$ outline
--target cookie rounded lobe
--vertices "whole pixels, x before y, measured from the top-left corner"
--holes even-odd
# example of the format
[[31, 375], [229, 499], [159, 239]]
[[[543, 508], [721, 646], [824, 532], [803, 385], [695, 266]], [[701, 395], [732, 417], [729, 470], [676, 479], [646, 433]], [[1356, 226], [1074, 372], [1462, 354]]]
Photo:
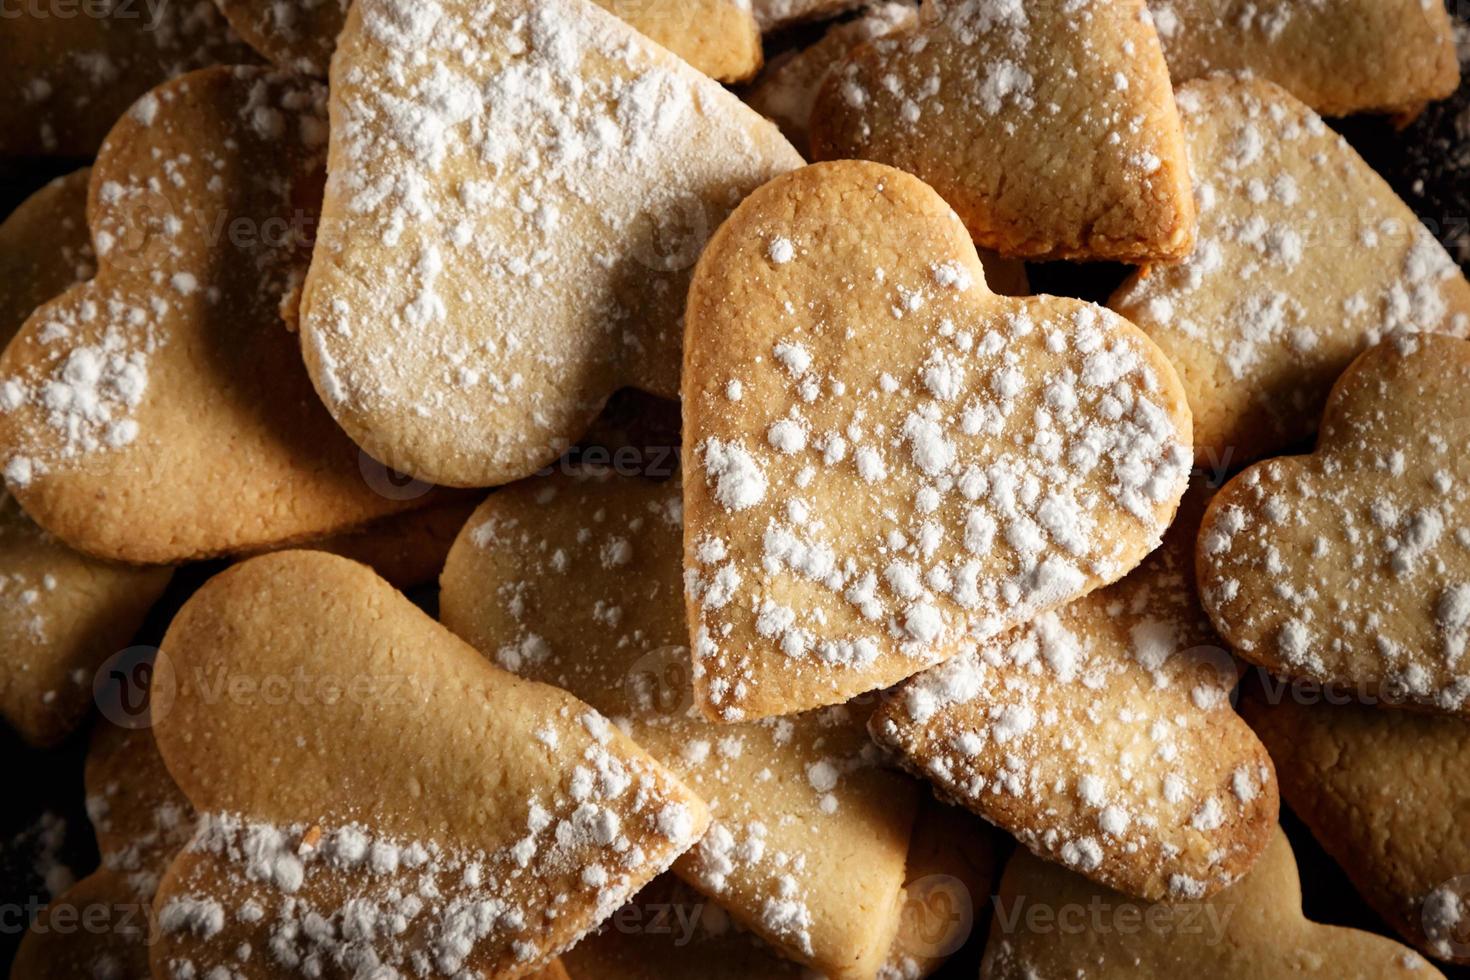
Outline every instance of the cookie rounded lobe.
[[[745, 201], [717, 232], [698, 265], [686, 317], [684, 407], [686, 557], [697, 688], [707, 714], [727, 720], [800, 710], [887, 686], [952, 654], [966, 628], [995, 632], [1119, 576], [1152, 548], [1183, 492], [1189, 412], [1170, 364], [1136, 327], [1089, 304], [1050, 297], [1016, 299], [994, 296], [963, 225], [939, 195], [916, 178], [880, 164], [843, 161], [818, 164], [772, 181]], [[1057, 464], [1045, 479], [1055, 495], [1081, 493], [1091, 509], [1078, 536], [1057, 525], [1068, 553], [1050, 551], [1028, 517], [966, 516], [988, 492], [987, 464], [1002, 485], [1050, 459]], [[1038, 417], [1118, 450], [1084, 451], [1073, 470], [1025, 433], [1005, 434], [1011, 410], [1030, 417], [1018, 402], [1050, 390], [1056, 406], [1037, 405]], [[987, 588], [1013, 583], [991, 603], [961, 588], [951, 605], [945, 571], [914, 561], [918, 539], [945, 550], [951, 572], [974, 559], [998, 561]], [[1090, 415], [1100, 385], [1120, 384], [1118, 405]], [[1095, 540], [1094, 575], [1070, 564]], [[1005, 550], [1018, 542], [1028, 556], [1012, 566]], [[1100, 475], [1116, 463], [1116, 482]], [[796, 616], [826, 617], [798, 625]]]
[[1202, 602], [1219, 632], [1241, 656], [1285, 677], [1347, 688], [1386, 706], [1405, 706], [1460, 715], [1470, 712], [1470, 670], [1462, 588], [1470, 579], [1470, 536], [1464, 529], [1470, 509], [1470, 469], [1460, 448], [1470, 440], [1470, 429], [1461, 410], [1470, 380], [1470, 341], [1436, 334], [1407, 334], [1394, 337], [1362, 353], [1337, 381], [1327, 402], [1317, 448], [1311, 455], [1277, 458], [1251, 467], [1231, 480], [1209, 505], [1197, 545], [1196, 560]]

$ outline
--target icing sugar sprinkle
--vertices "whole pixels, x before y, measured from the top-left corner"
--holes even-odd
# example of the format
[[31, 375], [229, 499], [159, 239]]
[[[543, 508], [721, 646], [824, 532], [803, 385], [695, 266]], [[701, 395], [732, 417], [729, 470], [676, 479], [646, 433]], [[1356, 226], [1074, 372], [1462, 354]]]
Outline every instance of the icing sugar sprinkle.
[[[870, 374], [841, 353], [852, 331], [787, 310], [789, 332], [773, 341], [769, 358], [741, 369], [741, 422], [760, 426], [758, 439], [739, 438], [723, 423], [697, 446], [696, 471], [718, 506], [737, 518], [738, 533], [754, 535], [755, 566], [698, 557], [685, 582], [696, 609], [695, 670], [711, 678], [710, 695], [735, 720], [746, 651], [721, 639], [739, 622], [790, 661], [825, 670], [864, 669], [885, 652], [898, 652], [918, 669], [967, 636], [986, 637], [1079, 593], [1088, 581], [1111, 580], [1127, 570], [1118, 560], [1120, 520], [1157, 541], [1162, 511], [1183, 489], [1191, 455], [1159, 397], [1160, 381], [1136, 341], [1116, 331], [1111, 313], [1072, 302], [992, 316], [967, 307], [964, 269], [942, 262], [912, 285], [885, 278], [907, 332], [928, 337], [919, 363], [906, 371], [887, 362]], [[840, 488], [847, 500], [841, 521], [817, 503]], [[764, 424], [743, 406], [768, 406]]]
[[[196, 883], [187, 877], [159, 913], [160, 929], [211, 940], [229, 927], [261, 939], [259, 954], [284, 973], [316, 976], [329, 963], [371, 963], [384, 976], [458, 977], [486, 956], [515, 963], [550, 955], [538, 937], [549, 922], [566, 914], [569, 897], [587, 898], [591, 923], [605, 918], [633, 894], [655, 856], [644, 849], [660, 838], [658, 871], [693, 842], [694, 820], [679, 804], [661, 799], [645, 776], [629, 771], [596, 744], [588, 749], [586, 780], [571, 779], [569, 796], [556, 801], [528, 799], [523, 838], [493, 851], [448, 849], [433, 841], [414, 841], [378, 834], [363, 826], [280, 826], [226, 814], [203, 815], [188, 851], [212, 857], [200, 888], [222, 873], [231, 890], [186, 891]], [[220, 966], [174, 961], [176, 976], [213, 976], [238, 954], [213, 944]]]
[[526, 467], [527, 474], [559, 453], [607, 398], [609, 369], [675, 384], [679, 322], [689, 271], [707, 235], [747, 192], [801, 161], [770, 125], [709, 79], [664, 54], [592, 4], [516, 0], [487, 6], [470, 0], [361, 0], [360, 66], [334, 90], [333, 146], [342, 163], [330, 174], [324, 211], [332, 218], [318, 243], [302, 323], [330, 407], [445, 422], [425, 428], [418, 443], [441, 441], [447, 452]]

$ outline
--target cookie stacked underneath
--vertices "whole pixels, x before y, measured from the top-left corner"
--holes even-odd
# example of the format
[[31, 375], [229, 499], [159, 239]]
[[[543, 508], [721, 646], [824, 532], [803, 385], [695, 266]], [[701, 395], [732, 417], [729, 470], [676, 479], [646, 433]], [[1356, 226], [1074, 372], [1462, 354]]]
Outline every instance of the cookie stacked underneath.
[[[1470, 960], [1470, 797], [1457, 789], [1470, 738], [1470, 285], [1437, 238], [1318, 113], [1412, 112], [1456, 88], [1455, 34], [1439, 5], [1403, 1], [1210, 5], [1179, 0], [494, 0], [223, 0], [133, 17], [118, 3], [69, 19], [35, 7], [0, 26], [0, 71], [13, 79], [0, 155], [67, 170], [0, 224], [0, 632], [0, 714], [36, 750], [87, 735], [84, 790], [101, 866], [38, 904], [10, 975], [115, 980], [759, 978], [1429, 976]], [[1295, 860], [1311, 834], [1403, 942], [1307, 919]], [[1066, 295], [1033, 295], [1032, 272]]]

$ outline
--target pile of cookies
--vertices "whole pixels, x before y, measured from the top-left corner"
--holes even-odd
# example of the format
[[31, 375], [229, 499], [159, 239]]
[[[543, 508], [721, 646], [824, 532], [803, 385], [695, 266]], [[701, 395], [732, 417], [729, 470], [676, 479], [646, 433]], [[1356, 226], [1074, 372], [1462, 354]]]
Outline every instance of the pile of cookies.
[[[92, 724], [84, 782], [102, 863], [34, 918], [11, 978], [790, 978], [1055, 977], [1436, 976], [1470, 952], [1470, 659], [1470, 285], [1436, 236], [1321, 117], [1415, 113], [1460, 83], [1454, 25], [1440, 4], [1421, 0], [922, 0], [256, 0], [101, 2], [68, 17], [49, 0], [0, 25], [0, 156], [96, 159], [35, 193], [0, 226], [0, 629], [0, 715], [34, 746], [56, 745]], [[1279, 810], [1282, 797], [1401, 940], [1309, 921]], [[1102, 260], [1130, 267], [1089, 300], [1032, 293], [1028, 261], [1059, 281]], [[123, 649], [165, 594], [179, 603], [156, 650]]]

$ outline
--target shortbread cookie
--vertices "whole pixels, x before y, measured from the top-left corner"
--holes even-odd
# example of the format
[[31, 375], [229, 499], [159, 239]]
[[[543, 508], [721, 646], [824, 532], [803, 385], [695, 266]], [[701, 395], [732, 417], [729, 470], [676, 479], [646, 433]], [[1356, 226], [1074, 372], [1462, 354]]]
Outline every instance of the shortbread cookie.
[[[76, 728], [91, 706], [93, 677], [100, 664], [126, 644], [171, 579], [169, 569], [139, 568], [95, 560], [72, 550], [35, 525], [8, 493], [0, 490], [0, 636], [8, 652], [0, 662], [0, 716], [30, 742], [46, 746], [59, 741]], [[95, 272], [85, 217], [88, 169], [55, 180], [27, 200], [0, 225], [0, 341], [9, 340], [37, 306]]]
[[1195, 599], [1192, 564], [1194, 540], [1206, 499], [1198, 488], [1189, 495], [1163, 546], [1123, 580], [973, 649], [905, 683], [873, 717], [872, 729], [877, 740], [901, 753], [908, 768], [934, 781], [943, 792], [1016, 836], [1027, 848], [1109, 887], [1150, 900], [1199, 899], [1231, 884], [1250, 868], [1277, 823], [1278, 799], [1271, 759], [1228, 702], [1238, 674]]
[[[1428, 955], [1470, 964], [1470, 839], [1465, 832], [1465, 815], [1470, 812], [1470, 793], [1461, 776], [1470, 765], [1470, 721], [1342, 702], [1328, 692], [1300, 692], [1266, 679], [1264, 688], [1249, 689], [1240, 709], [1273, 754], [1286, 801], [1349, 876], [1367, 901], [1401, 934]], [[1309, 703], [1302, 693], [1316, 694]]]
[[819, 91], [826, 79], [854, 48], [868, 41], [911, 30], [918, 25], [918, 4], [907, 0], [874, 4], [861, 17], [833, 25], [819, 41], [805, 48], [794, 50], [771, 62], [741, 96], [748, 104], [778, 124], [786, 138], [805, 156], [810, 156], [809, 133], [812, 114]]
[[86, 805], [96, 833], [102, 866], [51, 902], [34, 921], [21, 944], [11, 968], [10, 980], [53, 980], [58, 977], [139, 980], [150, 975], [148, 948], [151, 904], [160, 876], [175, 852], [190, 838], [194, 817], [188, 803], [171, 780], [149, 730], [122, 729], [102, 721], [93, 735], [85, 769]]
[[1165, 62], [1143, 0], [1082, 0], [1068, 3], [927, 3], [917, 29], [860, 47], [825, 83], [812, 118], [812, 147], [816, 159], [866, 158], [898, 166], [929, 182], [960, 214], [978, 245], [1020, 258], [1093, 258], [1139, 261], [1178, 259], [1189, 253], [1193, 240], [1194, 209], [1178, 115]]
[[1285, 835], [1277, 830], [1253, 871], [1237, 884], [1205, 902], [1149, 906], [1108, 890], [1066, 870], [1018, 850], [1002, 878], [981, 976], [985, 980], [1032, 980], [1039, 977], [1085, 977], [1089, 980], [1265, 980], [1282, 977], [1327, 980], [1444, 980], [1443, 975], [1415, 952], [1387, 938], [1359, 930], [1321, 925], [1307, 920], [1301, 912], [1301, 891], [1295, 860]]
[[593, 0], [599, 5], [624, 20], [644, 35], [683, 58], [702, 73], [722, 82], [739, 82], [752, 78], [761, 66], [763, 58], [760, 30], [747, 0]]
[[138, 97], [162, 82], [194, 69], [217, 64], [245, 64], [257, 61], [210, 4], [180, 0], [135, 1], [79, 4], [17, 4], [6, 10], [0, 37], [0, 86], [0, 157], [29, 156], [87, 157], [94, 154], [113, 124]]
[[834, 16], [863, 5], [869, 0], [751, 0], [756, 19], [763, 31], [776, 30], [802, 21]]
[[490, 496], [464, 528], [444, 569], [439, 607], [444, 623], [500, 665], [530, 679], [560, 686], [602, 712], [709, 801], [715, 820], [703, 842], [673, 865], [676, 873], [720, 902], [737, 920], [785, 954], [833, 978], [872, 978], [887, 954], [899, 923], [905, 860], [918, 794], [916, 783], [883, 767], [864, 727], [869, 709], [841, 706], [797, 717], [736, 726], [714, 726], [694, 709], [681, 571], [680, 487], [676, 481], [661, 483], [592, 472], [527, 481]]
[[1245, 72], [1276, 82], [1324, 116], [1367, 111], [1398, 111], [1450, 95], [1457, 88], [1459, 73], [1450, 19], [1443, 3], [1420, 0], [1331, 0], [1313, 3], [1237, 0], [1147, 0], [1174, 80], [1178, 84], [1220, 70]]
[[[86, 768], [87, 809], [96, 831], [103, 865], [50, 903], [34, 922], [21, 944], [10, 972], [11, 980], [54, 980], [58, 977], [98, 980], [140, 980], [150, 976], [149, 945], [152, 900], [160, 878], [179, 849], [191, 839], [196, 815], [169, 775], [149, 730], [123, 730], [102, 722], [93, 737]], [[538, 980], [566, 980], [566, 972], [555, 962], [533, 976]], [[261, 956], [268, 977], [280, 977], [267, 954]]]
[[8, 494], [0, 490], [0, 640], [5, 652], [0, 661], [0, 716], [33, 745], [56, 744], [77, 728], [93, 705], [94, 676], [106, 660], [126, 646], [172, 578], [170, 568], [130, 566], [94, 559], [72, 550], [35, 525]]
[[[748, 79], [760, 68], [762, 57], [759, 30], [747, 2], [740, 0], [592, 0], [711, 77], [728, 83]], [[347, 16], [348, 0], [216, 0], [227, 18], [249, 44], [271, 60], [284, 67], [324, 74]]]
[[[875, 3], [859, 18], [834, 25], [815, 45], [791, 52], [779, 62], [774, 61], [742, 95], [747, 104], [775, 122], [789, 141], [804, 155], [809, 155], [809, 126], [816, 98], [824, 81], [854, 47], [869, 40], [914, 27], [917, 23], [918, 4], [904, 1]], [[981, 250], [987, 286], [999, 295], [1023, 296], [1031, 293], [1024, 261], [1002, 257], [991, 250]]]
[[86, 218], [86, 205], [91, 169], [84, 168], [54, 180], [22, 202], [0, 225], [0, 346], [9, 342], [35, 309], [74, 284], [93, 277], [96, 268]]
[[1141, 332], [1105, 309], [1059, 298], [1008, 299], [991, 294], [963, 225], [936, 193], [915, 178], [876, 163], [844, 162], [813, 166], [772, 182], [746, 200], [704, 251], [690, 294], [684, 367], [686, 575], [697, 703], [713, 720], [732, 721], [804, 710], [882, 688], [1122, 576], [1156, 546], [1188, 482], [1190, 416], [1173, 369]]
[[[165, 876], [155, 903], [160, 929], [152, 960], [156, 976], [178, 976], [187, 963], [199, 977], [227, 967], [251, 977], [312, 976], [324, 961], [368, 963], [425, 976], [524, 976], [551, 960], [698, 840], [710, 820], [704, 803], [594, 710], [564, 693], [496, 669], [362, 565], [322, 553], [299, 551], [253, 558], [213, 578], [179, 611], [164, 640], [154, 683], [178, 690], [171, 710], [157, 719], [155, 733], [168, 770], [201, 816], [200, 828]], [[241, 942], [262, 953], [245, 964], [236, 959]], [[316, 915], [335, 928], [313, 928]]]
[[[362, 0], [353, 6], [334, 65], [332, 146], [323, 231], [317, 244], [302, 306], [303, 353], [319, 391], [341, 424], [372, 456], [420, 478], [457, 486], [497, 485], [530, 475], [579, 438], [613, 390], [628, 385], [671, 397], [677, 389], [680, 317], [691, 267], [707, 234], [740, 198], [772, 176], [800, 165], [800, 158], [769, 124], [707, 78], [583, 0], [505, 0], [489, 10], [473, 0]], [[441, 61], [424, 61], [425, 48], [459, 49]]]
[[1434, 237], [1355, 152], [1308, 108], [1271, 83], [1221, 76], [1185, 85], [1179, 95], [1199, 204], [1199, 245], [1183, 263], [1154, 266], [1125, 283], [1108, 304], [1143, 328], [1167, 353], [1183, 379], [1194, 415], [1196, 456], [1201, 465], [1223, 469], [1286, 449], [1313, 432], [1330, 385], [1357, 353], [1395, 330], [1470, 333], [1470, 286]]
[[424, 505], [432, 498], [397, 501], [373, 488], [361, 473], [361, 453], [337, 428], [312, 391], [295, 340], [282, 325], [278, 304], [304, 271], [313, 202], [325, 141], [324, 88], [312, 82], [255, 68], [214, 68], [170, 82], [141, 99], [111, 133], [94, 169], [90, 210], [93, 238], [99, 250], [99, 274], [37, 310], [0, 359], [0, 440], [6, 484], [37, 522], [72, 546], [100, 557], [155, 564], [266, 547], [359, 526], [377, 517]]
[[1365, 695], [1470, 716], [1470, 453], [1470, 341], [1429, 334], [1405, 334], [1372, 348], [1355, 360], [1333, 388], [1313, 455], [1273, 459], [1238, 474], [1212, 501], [1200, 534], [1197, 557], [1202, 602], [1222, 636], [1239, 654], [1279, 675], [1347, 686]]

